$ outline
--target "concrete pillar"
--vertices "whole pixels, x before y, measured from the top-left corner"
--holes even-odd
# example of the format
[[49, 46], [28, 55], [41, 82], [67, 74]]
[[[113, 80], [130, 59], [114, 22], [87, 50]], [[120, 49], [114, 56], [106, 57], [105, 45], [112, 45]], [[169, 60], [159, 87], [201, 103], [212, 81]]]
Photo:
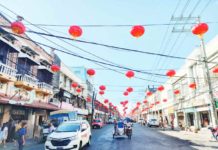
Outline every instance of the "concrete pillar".
[[184, 111], [184, 126], [187, 127], [188, 125], [187, 119], [187, 115]]
[[4, 106], [4, 111], [2, 121], [2, 123], [4, 123], [8, 122], [10, 118], [10, 114], [11, 106]]
[[196, 110], [194, 113], [194, 125], [196, 129], [199, 129], [199, 123], [198, 125], [199, 119], [198, 112]]
[[174, 127], [177, 128], [179, 127], [178, 122], [178, 116], [176, 110], [174, 113]]
[[35, 112], [34, 114], [31, 108], [28, 112], [28, 120], [27, 131], [27, 135], [29, 138], [33, 138], [33, 133], [35, 121]]

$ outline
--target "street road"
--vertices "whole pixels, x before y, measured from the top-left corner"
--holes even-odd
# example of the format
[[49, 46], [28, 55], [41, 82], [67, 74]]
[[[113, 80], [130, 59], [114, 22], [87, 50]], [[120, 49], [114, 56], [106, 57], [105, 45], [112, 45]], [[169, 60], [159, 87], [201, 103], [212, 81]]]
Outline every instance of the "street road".
[[[138, 125], [140, 124], [134, 124], [133, 131], [133, 135], [131, 141], [127, 138], [117, 138], [113, 139], [112, 137], [113, 125], [107, 125], [101, 129], [93, 129], [92, 138], [92, 143], [90, 147], [86, 147], [82, 150], [124, 150], [122, 149], [129, 150], [181, 150], [193, 150], [194, 148], [190, 147], [194, 144], [193, 143], [163, 134], [157, 131], [160, 129], [154, 128], [150, 128], [143, 126]], [[44, 144], [36, 144], [32, 145], [29, 145], [24, 148], [24, 150], [44, 150]], [[8, 147], [4, 150], [17, 150], [14, 148], [10, 148]], [[5, 149], [1, 147], [0, 147], [0, 149]]]

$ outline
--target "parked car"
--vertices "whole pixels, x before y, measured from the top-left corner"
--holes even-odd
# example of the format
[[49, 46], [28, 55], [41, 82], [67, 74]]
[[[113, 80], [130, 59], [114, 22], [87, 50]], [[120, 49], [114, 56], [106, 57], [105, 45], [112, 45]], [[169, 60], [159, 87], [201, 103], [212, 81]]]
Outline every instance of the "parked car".
[[158, 120], [153, 118], [154, 119], [149, 119], [147, 123], [147, 126], [149, 127], [156, 126], [154, 127], [159, 127], [159, 124]]
[[94, 119], [92, 123], [92, 127], [95, 128], [102, 128], [104, 124], [102, 120], [103, 119], [98, 118], [96, 119]]
[[88, 145], [88, 147], [91, 143], [91, 131], [89, 123], [85, 120], [81, 120], [77, 121], [70, 121], [64, 122], [58, 126], [58, 127], [55, 131], [48, 135], [47, 139], [45, 143], [45, 150], [49, 150], [54, 149], [58, 150], [71, 149], [79, 150], [86, 145]]
[[110, 118], [112, 119], [109, 119], [107, 123], [109, 124], [113, 124], [114, 123], [114, 119]]

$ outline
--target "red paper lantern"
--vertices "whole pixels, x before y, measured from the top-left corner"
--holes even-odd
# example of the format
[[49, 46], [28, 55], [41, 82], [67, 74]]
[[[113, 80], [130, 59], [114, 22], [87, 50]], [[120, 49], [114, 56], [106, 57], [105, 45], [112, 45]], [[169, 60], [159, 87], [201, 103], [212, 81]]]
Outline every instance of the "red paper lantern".
[[145, 104], [149, 101], [146, 100], [144, 100], [143, 103]]
[[86, 98], [87, 102], [91, 102], [91, 98], [89, 97]]
[[124, 92], [123, 94], [124, 96], [128, 96], [128, 92]]
[[135, 26], [133, 26], [130, 33], [131, 33], [132, 36], [138, 38], [142, 36], [144, 34], [145, 30], [143, 26], [139, 25]]
[[205, 23], [198, 23], [200, 24], [196, 24], [192, 29], [192, 33], [196, 35], [201, 36], [208, 31], [208, 27], [209, 28], [207, 24]]
[[103, 91], [107, 89], [106, 88], [104, 85], [102, 85], [98, 88]]
[[180, 90], [175, 90], [174, 93], [176, 95], [180, 94]]
[[139, 102], [137, 102], [137, 106], [141, 105], [141, 103]]
[[128, 100], [127, 100], [123, 102], [126, 104], [128, 104]]
[[57, 65], [53, 64], [51, 67], [51, 69], [53, 72], [57, 72], [60, 71], [60, 67]]
[[171, 77], [175, 76], [176, 73], [175, 70], [170, 70], [165, 74], [169, 77]]
[[163, 99], [163, 102], [167, 102], [167, 99]]
[[156, 105], [161, 103], [159, 102], [161, 101], [156, 101], [155, 103]]
[[147, 96], [151, 96], [152, 94], [152, 92], [148, 91], [147, 94]]
[[129, 79], [130, 78], [134, 77], [134, 72], [130, 70], [131, 71], [127, 71], [126, 75]]
[[156, 89], [159, 91], [163, 91], [164, 90], [164, 86], [160, 85], [162, 86], [160, 86]]
[[76, 91], [78, 93], [80, 93], [82, 90], [79, 88], [77, 88]]
[[216, 67], [213, 69], [213, 73], [218, 73], [218, 67]]
[[128, 87], [127, 90], [129, 93], [133, 91], [133, 88], [132, 87]]
[[104, 91], [99, 91], [100, 96], [101, 95], [104, 95]]
[[69, 31], [68, 29], [69, 34], [75, 38], [77, 38], [81, 36], [82, 35], [82, 31], [81, 27], [77, 26], [70, 26]]
[[93, 69], [88, 69], [87, 72], [88, 75], [91, 76], [95, 75], [95, 70]]
[[76, 82], [74, 82], [70, 85], [74, 88], [77, 88], [78, 87], [78, 83]]
[[121, 100], [120, 104], [123, 105], [123, 102]]
[[23, 34], [26, 30], [26, 29], [23, 23], [19, 21], [18, 21], [11, 23], [11, 28], [14, 33], [19, 34]]
[[192, 83], [188, 86], [192, 89], [196, 89], [196, 83]]
[[105, 99], [104, 102], [106, 104], [110, 101], [107, 99]]

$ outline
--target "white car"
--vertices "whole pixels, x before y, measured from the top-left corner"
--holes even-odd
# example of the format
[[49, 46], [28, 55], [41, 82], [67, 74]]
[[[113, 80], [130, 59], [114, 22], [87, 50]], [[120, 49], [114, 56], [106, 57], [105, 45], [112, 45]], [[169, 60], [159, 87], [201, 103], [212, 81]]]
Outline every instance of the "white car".
[[88, 147], [91, 143], [91, 131], [89, 123], [85, 120], [82, 120], [78, 121], [70, 121], [64, 122], [58, 126], [58, 128], [53, 132], [50, 135], [49, 134], [45, 143], [45, 150], [66, 150], [64, 149], [71, 150], [79, 150], [86, 145], [88, 145]]
[[159, 124], [158, 120], [153, 118], [154, 119], [149, 119], [147, 123], [147, 126], [149, 127], [156, 126], [154, 127], [159, 127]]

